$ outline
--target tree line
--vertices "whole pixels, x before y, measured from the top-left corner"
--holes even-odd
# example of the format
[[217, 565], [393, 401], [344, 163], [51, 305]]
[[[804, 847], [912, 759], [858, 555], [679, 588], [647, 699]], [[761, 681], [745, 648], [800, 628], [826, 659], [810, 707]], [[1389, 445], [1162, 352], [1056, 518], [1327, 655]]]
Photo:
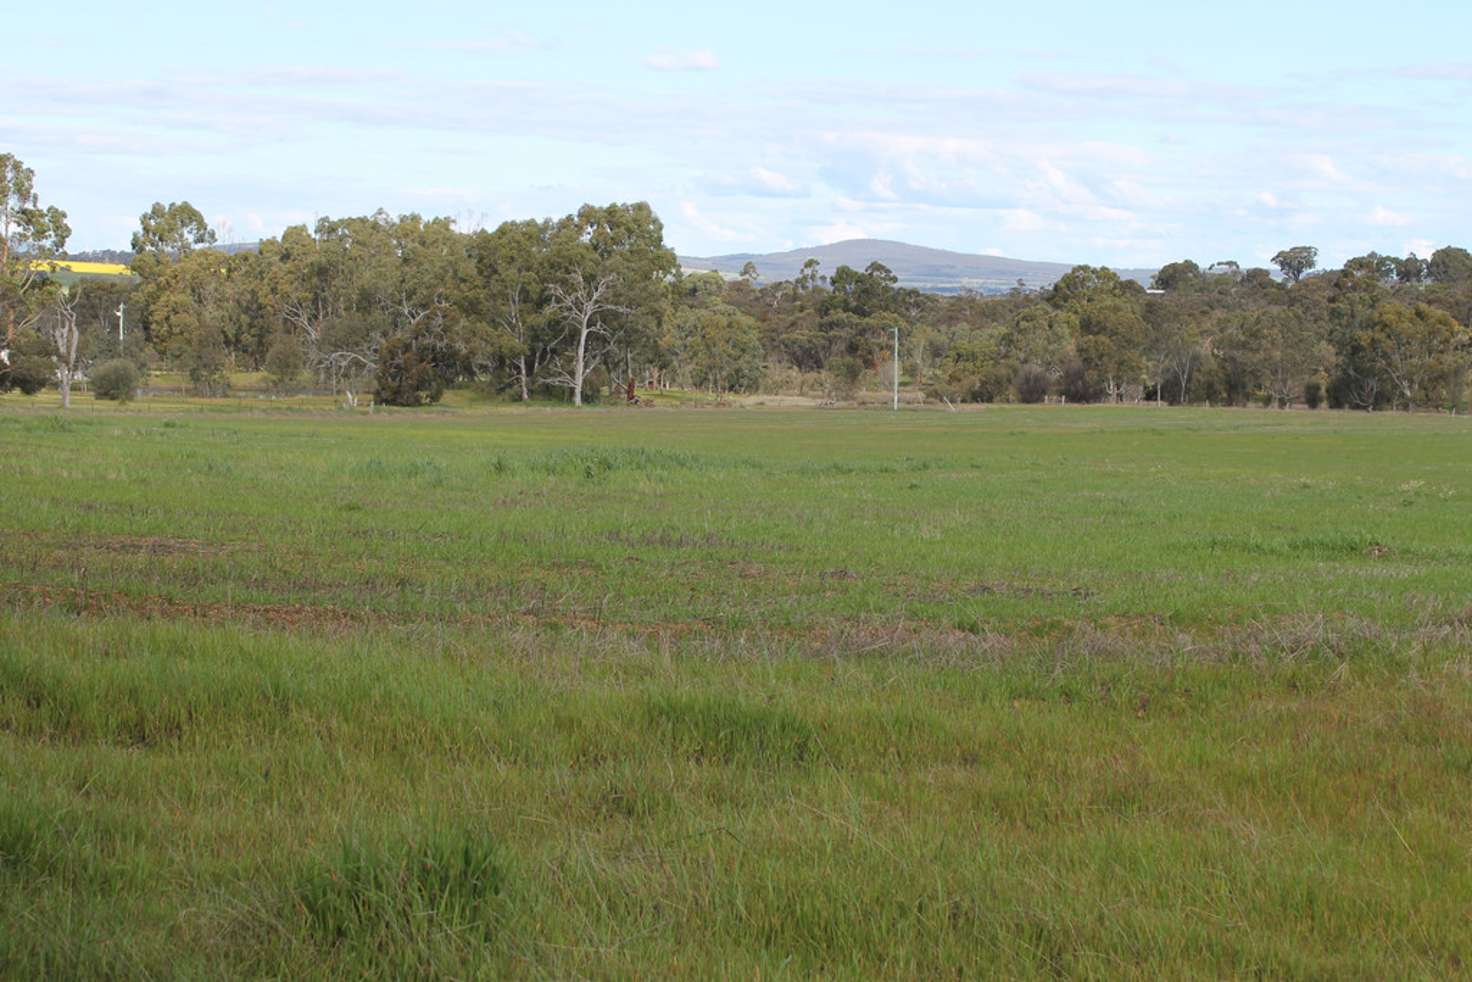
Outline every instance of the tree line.
[[[12, 155], [0, 155], [0, 309], [5, 331], [0, 387], [32, 392], [54, 384], [68, 402], [74, 381], [85, 376], [99, 393], [125, 394], [153, 367], [182, 370], [202, 396], [226, 392], [232, 371], [262, 371], [282, 391], [311, 385], [354, 405], [364, 398], [400, 406], [433, 403], [451, 385], [472, 384], [510, 399], [559, 398], [577, 404], [649, 388], [690, 387], [717, 393], [781, 391], [844, 399], [894, 372], [889, 339], [899, 330], [901, 376], [910, 387], [951, 402], [1119, 402], [1457, 410], [1465, 407], [1472, 354], [1472, 252], [1449, 245], [1426, 259], [1369, 254], [1321, 271], [1312, 246], [1287, 248], [1272, 259], [1277, 270], [1183, 260], [1162, 267], [1148, 289], [1105, 268], [1077, 266], [1047, 290], [941, 296], [904, 288], [883, 264], [825, 272], [811, 259], [794, 279], [765, 283], [750, 264], [738, 278], [681, 271], [648, 204], [586, 205], [563, 218], [508, 222], [494, 229], [462, 231], [450, 219], [377, 213], [294, 226], [254, 248], [223, 251], [203, 215], [188, 203], [156, 204], [141, 216], [129, 256], [133, 280], [70, 282], [48, 263], [66, 256], [66, 212], [39, 204], [33, 173]], [[117, 330], [118, 307], [126, 305], [128, 332]]]

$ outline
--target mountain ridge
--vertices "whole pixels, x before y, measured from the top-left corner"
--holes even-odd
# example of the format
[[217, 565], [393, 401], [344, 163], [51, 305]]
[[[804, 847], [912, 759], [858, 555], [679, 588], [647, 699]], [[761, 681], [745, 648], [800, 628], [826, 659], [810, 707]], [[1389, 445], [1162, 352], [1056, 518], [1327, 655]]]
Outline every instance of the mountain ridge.
[[[877, 260], [895, 273], [901, 285], [929, 292], [952, 293], [968, 290], [985, 293], [1005, 292], [1016, 287], [1020, 279], [1025, 289], [1042, 289], [1052, 285], [1077, 264], [1027, 260], [938, 249], [893, 240], [864, 238], [770, 253], [736, 253], [709, 257], [679, 256], [680, 265], [688, 272], [710, 271], [737, 276], [748, 261], [755, 265], [763, 281], [789, 280], [796, 276], [807, 258], [819, 259], [821, 272], [831, 274], [840, 264], [860, 269]], [[1148, 284], [1155, 269], [1119, 268], [1114, 270], [1122, 277]]]

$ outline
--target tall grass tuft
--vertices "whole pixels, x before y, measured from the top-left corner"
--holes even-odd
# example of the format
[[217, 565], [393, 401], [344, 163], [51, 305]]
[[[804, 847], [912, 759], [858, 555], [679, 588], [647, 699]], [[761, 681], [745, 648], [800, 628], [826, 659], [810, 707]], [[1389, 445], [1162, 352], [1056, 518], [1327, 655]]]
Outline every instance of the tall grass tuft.
[[789, 708], [765, 705], [717, 693], [689, 694], [662, 693], [648, 697], [644, 709], [646, 723], [678, 752], [696, 759], [764, 766], [800, 764], [810, 759], [817, 740], [813, 726]]
[[308, 865], [296, 886], [296, 898], [314, 934], [327, 946], [370, 947], [384, 954], [400, 955], [430, 950], [451, 938], [481, 944], [493, 940], [507, 883], [507, 871], [499, 848], [485, 837], [465, 830], [436, 830], [415, 841], [358, 837], [344, 838], [336, 854]]

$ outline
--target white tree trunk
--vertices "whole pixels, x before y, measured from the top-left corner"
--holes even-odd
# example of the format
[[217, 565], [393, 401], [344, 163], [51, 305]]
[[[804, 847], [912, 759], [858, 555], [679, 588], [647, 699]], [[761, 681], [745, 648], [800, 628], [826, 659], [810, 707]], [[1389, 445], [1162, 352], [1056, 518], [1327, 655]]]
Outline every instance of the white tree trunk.
[[600, 319], [603, 314], [626, 309], [611, 302], [608, 298], [615, 281], [612, 275], [605, 276], [595, 283], [590, 283], [581, 276], [573, 273], [566, 285], [555, 285], [551, 291], [553, 308], [564, 317], [564, 322], [577, 331], [577, 340], [571, 373], [563, 369], [556, 383], [566, 385], [572, 390], [574, 405], [581, 406], [584, 386], [587, 377], [605, 352], [601, 352], [590, 362], [588, 355], [588, 341], [591, 334], [609, 334]]
[[587, 337], [589, 332], [586, 320], [581, 327], [576, 353], [573, 384], [574, 406], [582, 406], [582, 391], [585, 378], [585, 366]]
[[63, 409], [70, 409], [72, 383], [77, 371], [77, 355], [79, 343], [79, 332], [77, 327], [76, 306], [80, 294], [72, 291], [64, 291], [56, 309], [56, 321], [52, 331], [52, 340], [56, 350], [54, 357]]

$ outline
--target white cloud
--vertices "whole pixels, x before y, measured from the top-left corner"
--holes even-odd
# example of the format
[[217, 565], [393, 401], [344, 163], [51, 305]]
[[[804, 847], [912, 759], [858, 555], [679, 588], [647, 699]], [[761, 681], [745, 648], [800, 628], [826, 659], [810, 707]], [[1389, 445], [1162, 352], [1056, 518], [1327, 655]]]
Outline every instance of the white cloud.
[[1326, 154], [1310, 154], [1303, 157], [1303, 162], [1309, 172], [1319, 177], [1330, 184], [1343, 185], [1351, 183], [1350, 177], [1343, 172], [1333, 158]]
[[[235, 81], [247, 86], [275, 86], [354, 87], [401, 81], [406, 77], [398, 70], [306, 65], [279, 65], [250, 70], [235, 77]], [[217, 77], [209, 76], [198, 80], [200, 84], [214, 84]]]
[[1170, 197], [1161, 193], [1153, 187], [1146, 186], [1131, 178], [1119, 178], [1111, 181], [1109, 187], [1114, 197], [1127, 204], [1139, 207], [1161, 207], [1174, 204]]
[[899, 195], [895, 192], [893, 175], [885, 171], [874, 174], [869, 184], [869, 189], [876, 198], [888, 201], [898, 200]]
[[[1017, 79], [1012, 62], [990, 66], [984, 81], [925, 86], [880, 64], [863, 78], [816, 77], [805, 65], [761, 79], [732, 78], [728, 40], [708, 38], [728, 64], [696, 85], [659, 85], [638, 62], [663, 71], [716, 69], [716, 54], [671, 38], [627, 54], [635, 75], [612, 73], [603, 84], [515, 71], [530, 50], [556, 45], [572, 57], [578, 42], [527, 23], [540, 34], [444, 32], [430, 59], [376, 60], [397, 69], [365, 69], [324, 59], [322, 67], [222, 62], [212, 74], [137, 66], [132, 77], [19, 74], [0, 116], [0, 131], [44, 177], [43, 195], [72, 211], [79, 245], [123, 243], [147, 201], [185, 196], [234, 220], [237, 235], [278, 234], [282, 208], [304, 208], [329, 214], [484, 209], [498, 218], [564, 213], [584, 201], [648, 197], [670, 224], [670, 241], [692, 252], [747, 239], [765, 249], [859, 234], [969, 250], [985, 243], [1008, 255], [1121, 264], [1116, 247], [1157, 262], [1184, 256], [1251, 258], [1259, 236], [1274, 248], [1302, 240], [1324, 247], [1327, 263], [1339, 242], [1385, 250], [1412, 236], [1457, 242], [1472, 215], [1472, 142], [1454, 126], [1455, 92], [1402, 84], [1375, 88], [1325, 81], [1304, 98], [1274, 107], [1260, 95], [1284, 81], [1267, 77], [1232, 88], [1167, 69]], [[363, 152], [386, 139], [408, 150], [397, 155]], [[100, 165], [111, 175], [105, 194], [91, 178]], [[505, 163], [486, 172], [485, 158]]]
[[1131, 98], [1146, 98], [1151, 99], [1178, 98], [1190, 93], [1191, 88], [1183, 81], [1136, 75], [1097, 75], [1073, 73], [1059, 73], [1029, 76], [1022, 79], [1022, 84], [1028, 88], [1071, 97], [1092, 97], [1112, 99]]
[[680, 202], [681, 215], [687, 225], [705, 235], [713, 239], [725, 242], [745, 242], [753, 239], [750, 235], [720, 224], [704, 215], [694, 201], [684, 200]]
[[721, 195], [738, 195], [767, 198], [793, 198], [806, 197], [811, 191], [797, 180], [786, 174], [764, 166], [754, 166], [744, 173], [736, 175], [715, 177], [708, 180], [705, 184], [710, 192]]
[[683, 51], [661, 51], [650, 55], [644, 59], [644, 66], [652, 70], [670, 72], [714, 71], [720, 67], [719, 60], [713, 51], [706, 49]]
[[1472, 61], [1462, 63], [1436, 64], [1413, 66], [1403, 69], [1396, 73], [1401, 77], [1409, 79], [1439, 81], [1472, 81]]
[[1436, 251], [1437, 247], [1432, 240], [1421, 238], [1408, 241], [1404, 245], [1404, 251], [1408, 254], [1414, 254], [1423, 258], [1429, 258], [1432, 253]]
[[847, 222], [837, 222], [815, 230], [820, 244], [826, 244], [853, 239], [873, 238], [866, 229], [858, 225]]
[[1410, 217], [1378, 205], [1367, 215], [1367, 220], [1370, 224], [1380, 227], [1402, 227], [1410, 225], [1414, 222]]
[[784, 174], [761, 166], [751, 168], [750, 174], [754, 182], [770, 192], [788, 194], [799, 192], [801, 188], [797, 182]]
[[1003, 221], [1003, 229], [1012, 232], [1040, 232], [1056, 228], [1057, 224], [1044, 219], [1041, 215], [1026, 209], [1010, 209], [1002, 211]]
[[434, 48], [483, 54], [501, 54], [538, 48], [544, 46], [537, 39], [523, 32], [513, 31], [491, 38], [451, 41], [434, 44]]

